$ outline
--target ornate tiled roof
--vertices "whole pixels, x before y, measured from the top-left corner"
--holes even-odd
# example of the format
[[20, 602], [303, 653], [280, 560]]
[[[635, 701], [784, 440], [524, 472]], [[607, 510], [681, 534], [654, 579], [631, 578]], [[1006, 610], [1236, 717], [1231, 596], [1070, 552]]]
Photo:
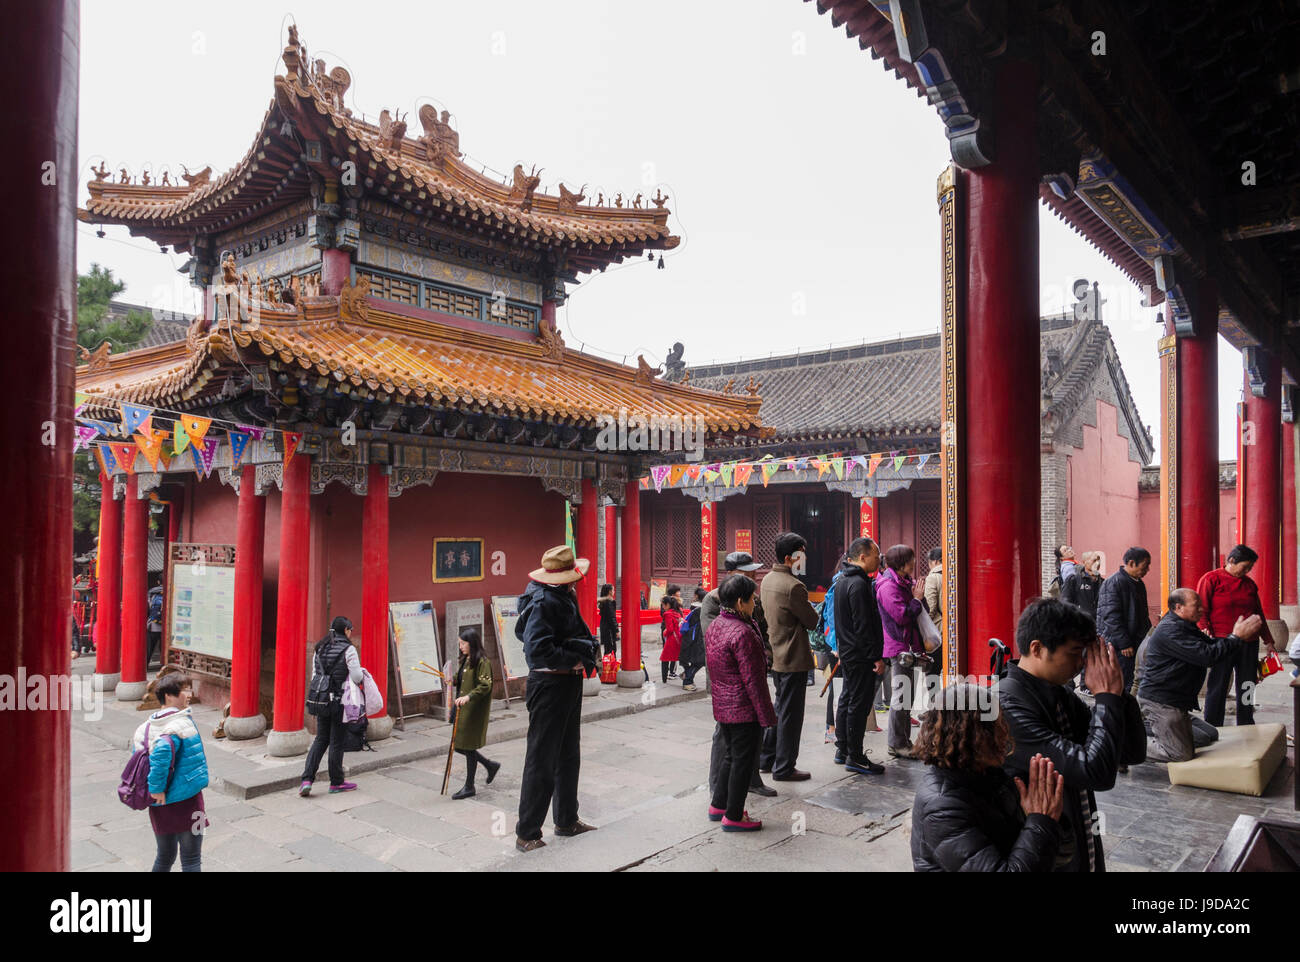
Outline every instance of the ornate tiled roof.
[[275, 95], [251, 147], [237, 165], [214, 179], [210, 166], [197, 174], [184, 173], [185, 185], [134, 183], [124, 167], [115, 183], [104, 165], [95, 171], [82, 221], [118, 224], [182, 251], [190, 249], [194, 235], [232, 228], [279, 205], [307, 196], [311, 171], [332, 183], [341, 180], [344, 164], [353, 163], [360, 187], [431, 221], [449, 221], [476, 234], [490, 233], [514, 247], [547, 249], [560, 256], [561, 274], [592, 270], [651, 249], [674, 249], [681, 240], [670, 232], [665, 195], [591, 199], [560, 184], [560, 196], [538, 193], [539, 173], [516, 166], [511, 184], [500, 184], [464, 163], [456, 130], [427, 103], [417, 113], [425, 134], [407, 138], [405, 120], [382, 111], [378, 125], [356, 119], [343, 102], [352, 78], [341, 66], [327, 71], [322, 59], [311, 65], [293, 27], [283, 57], [288, 73], [274, 78]]
[[[760, 416], [775, 441], [937, 437], [941, 428], [941, 338], [936, 334], [773, 357], [690, 367], [689, 385], [721, 390], [730, 382], [736, 391], [753, 384], [763, 399]], [[1071, 314], [1040, 318], [1040, 335], [1044, 364], [1044, 413], [1065, 422], [1091, 392], [1098, 364], [1106, 363], [1115, 385], [1114, 394], [1133, 434], [1137, 458], [1144, 463], [1151, 457], [1151, 438], [1141, 422], [1109, 334], [1104, 324], [1077, 322]]]
[[720, 391], [731, 381], [735, 390], [754, 383], [763, 399], [761, 418], [781, 438], [834, 438], [863, 433], [875, 436], [938, 433], [940, 425], [939, 335], [932, 335], [789, 355], [691, 368], [689, 384]]
[[568, 349], [548, 328], [538, 342], [480, 333], [386, 310], [384, 302], [370, 297], [349, 300], [347, 288], [343, 297], [307, 297], [303, 309], [266, 307], [258, 321], [241, 324], [194, 322], [185, 341], [123, 354], [95, 358], [77, 371], [78, 391], [175, 409], [199, 406], [213, 399], [228, 377], [269, 362], [323, 384], [331, 383], [382, 402], [476, 412], [548, 422], [591, 425], [602, 415], [634, 414], [697, 417], [714, 433], [758, 432], [760, 399], [747, 396], [735, 397], [663, 381], [643, 361], [634, 369]]

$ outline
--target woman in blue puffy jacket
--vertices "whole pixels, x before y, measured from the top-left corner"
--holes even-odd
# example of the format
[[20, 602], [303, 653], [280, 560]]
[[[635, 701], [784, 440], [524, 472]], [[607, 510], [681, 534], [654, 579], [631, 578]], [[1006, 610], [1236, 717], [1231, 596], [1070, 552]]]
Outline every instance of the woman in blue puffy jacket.
[[144, 748], [147, 737], [150, 757], [149, 791], [154, 801], [149, 810], [157, 845], [157, 853], [152, 872], [170, 872], [179, 849], [182, 872], [200, 872], [202, 838], [208, 824], [202, 791], [208, 784], [208, 771], [203, 743], [189, 707], [192, 692], [190, 680], [179, 671], [162, 677], [155, 686], [155, 693], [163, 706], [138, 728], [133, 739], [133, 750]]

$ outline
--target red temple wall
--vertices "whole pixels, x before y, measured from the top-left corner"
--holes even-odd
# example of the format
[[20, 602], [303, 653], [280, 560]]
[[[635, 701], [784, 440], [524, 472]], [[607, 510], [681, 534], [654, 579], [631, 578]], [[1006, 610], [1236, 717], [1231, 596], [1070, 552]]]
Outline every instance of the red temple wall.
[[[1104, 553], [1104, 572], [1109, 575], [1122, 564], [1123, 554], [1141, 532], [1138, 488], [1142, 465], [1129, 459], [1129, 442], [1118, 432], [1116, 407], [1099, 399], [1096, 403], [1097, 426], [1082, 426], [1083, 447], [1068, 450], [1067, 459], [1067, 541], [1080, 557], [1084, 551], [1100, 551]], [[1149, 601], [1157, 594], [1148, 588]]]
[[[1163, 607], [1163, 599], [1159, 598], [1160, 584], [1158, 567], [1161, 548], [1161, 537], [1159, 527], [1160, 491], [1142, 491], [1139, 500], [1139, 539], [1135, 542], [1151, 551], [1153, 556], [1153, 567], [1144, 580], [1147, 586], [1149, 606], [1157, 612]], [[1236, 526], [1237, 516], [1236, 489], [1234, 485], [1219, 489], [1219, 508], [1220, 516], [1218, 545], [1220, 562], [1236, 543]], [[1115, 564], [1122, 564], [1122, 554]], [[1194, 584], [1179, 587], [1196, 588]]]

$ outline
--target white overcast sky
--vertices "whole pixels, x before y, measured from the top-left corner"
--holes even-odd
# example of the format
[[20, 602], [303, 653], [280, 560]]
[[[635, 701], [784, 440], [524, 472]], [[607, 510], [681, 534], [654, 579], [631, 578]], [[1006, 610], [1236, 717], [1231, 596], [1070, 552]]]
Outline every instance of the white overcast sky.
[[[586, 279], [560, 311], [560, 328], [569, 345], [632, 362], [638, 352], [657, 363], [679, 339], [689, 364], [935, 331], [939, 321], [939, 228], [934, 183], [949, 157], [941, 121], [927, 104], [807, 3], [792, 0], [663, 0], [648, 3], [557, 0], [302, 2], [132, 2], [83, 4], [79, 123], [82, 187], [100, 161], [132, 172], [212, 168], [218, 176], [245, 155], [271, 98], [289, 21], [294, 20], [311, 57], [346, 66], [353, 78], [349, 106], [372, 120], [385, 108], [406, 111], [413, 130], [419, 101], [450, 109], [467, 157], [499, 172], [537, 164], [551, 193], [556, 182], [630, 196], [663, 187], [683, 242], [660, 271], [640, 259]], [[1120, 272], [1046, 210], [1040, 209], [1043, 313], [1061, 311], [1075, 277], [1098, 281], [1110, 302], [1103, 307], [1142, 418], [1159, 435], [1155, 316]], [[176, 270], [186, 259], [112, 226], [102, 240], [85, 224], [78, 226], [78, 269], [99, 261], [127, 284], [123, 299], [191, 313], [199, 300]], [[1239, 354], [1220, 338], [1220, 452], [1234, 458], [1235, 413], [1242, 382]]]

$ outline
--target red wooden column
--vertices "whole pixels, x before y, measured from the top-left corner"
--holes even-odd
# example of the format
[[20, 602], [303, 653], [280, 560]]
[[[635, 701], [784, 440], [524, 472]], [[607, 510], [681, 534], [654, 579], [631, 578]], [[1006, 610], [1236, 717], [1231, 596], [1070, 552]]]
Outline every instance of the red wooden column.
[[625, 502], [622, 513], [622, 550], [621, 554], [622, 574], [620, 586], [622, 640], [622, 658], [618, 681], [620, 687], [640, 688], [645, 683], [641, 667], [640, 581], [640, 482], [634, 478], [625, 484]]
[[[1300, 611], [1295, 610], [1300, 603], [1300, 585], [1298, 579], [1297, 534], [1296, 443], [1296, 422], [1282, 423], [1282, 549], [1281, 569], [1282, 573], [1281, 606], [1289, 611], [1280, 612], [1283, 617], [1290, 616], [1293, 633]], [[1290, 417], [1296, 418], [1296, 411], [1293, 404]]]
[[1250, 575], [1258, 585], [1262, 609], [1269, 620], [1277, 620], [1279, 613], [1281, 510], [1281, 367], [1277, 357], [1257, 348], [1258, 365], [1255, 379], [1248, 368], [1245, 383], [1245, 422], [1243, 426], [1242, 450], [1246, 468], [1242, 521], [1243, 543], [1254, 549], [1260, 556]]
[[386, 685], [388, 677], [389, 529], [389, 476], [386, 465], [370, 464], [368, 468], [368, 487], [363, 509], [362, 536], [363, 569], [360, 662], [370, 672], [385, 700], [385, 707], [372, 716], [367, 735], [373, 740], [391, 735], [393, 720], [388, 714]]
[[604, 507], [605, 549], [604, 582], [613, 585], [618, 583], [617, 573], [618, 569], [618, 518], [616, 505], [611, 504]]
[[147, 690], [146, 671], [146, 627], [148, 602], [147, 561], [149, 502], [137, 495], [138, 478], [128, 475], [123, 508], [123, 522], [121, 620], [121, 653], [122, 675], [116, 689], [118, 701], [139, 701]]
[[268, 735], [267, 747], [270, 755], [283, 757], [305, 753], [311, 739], [303, 726], [306, 682], [307, 618], [310, 534], [310, 456], [297, 454], [283, 468], [281, 507], [281, 537], [278, 581], [273, 729]]
[[[1201, 576], [1219, 566], [1218, 407], [1218, 300], [1214, 283], [1204, 280], [1199, 286], [1199, 296], [1194, 303], [1196, 336], [1178, 338], [1176, 359], [1177, 367], [1177, 533], [1178, 543], [1177, 586], [1194, 588]], [[1156, 546], [1147, 546], [1155, 555]]]
[[261, 662], [263, 566], [266, 500], [256, 492], [256, 465], [243, 466], [241, 473], [236, 525], [235, 602], [231, 680], [231, 710], [224, 729], [227, 736], [235, 740], [259, 737], [265, 731], [267, 720], [259, 711]]
[[968, 520], [964, 588], [968, 609], [964, 641], [963, 671], [972, 672], [987, 664], [989, 638], [997, 637], [1012, 645], [1016, 622], [1027, 601], [1040, 593], [1040, 421], [1038, 172], [1035, 117], [1038, 77], [1035, 65], [1013, 60], [1000, 65], [995, 76], [992, 109], [998, 132], [995, 162], [969, 171], [965, 368], [961, 381], [966, 416], [961, 438], [966, 450], [965, 515]]
[[[69, 672], [72, 577], [73, 397], [75, 331], [79, 5], [75, 0], [48, 0], [44, 3], [5, 5], [5, 55], [0, 58], [0, 89], [7, 90], [5, 166], [6, 177], [5, 230], [0, 246], [0, 284], [6, 293], [4, 324], [0, 328], [0, 379], [6, 394], [0, 424], [7, 450], [0, 468], [0, 486], [9, 507], [4, 551], [0, 553], [0, 589], [9, 626], [0, 639], [0, 674], [16, 680], [19, 670], [53, 679]], [[8, 788], [0, 797], [0, 871], [65, 871], [69, 868], [70, 711], [53, 708], [45, 711], [0, 711], [0, 766]]]
[[321, 280], [321, 293], [329, 295], [337, 295], [349, 280], [351, 263], [349, 253], [335, 248], [321, 250], [322, 275]]
[[122, 503], [114, 499], [114, 477], [101, 473], [101, 505], [97, 554], [98, 580], [94, 642], [96, 649], [95, 686], [99, 691], [113, 692], [121, 678], [120, 626], [118, 618], [120, 594]]
[[576, 533], [576, 549], [578, 557], [589, 560], [588, 574], [577, 583], [579, 607], [587, 626], [594, 631], [598, 624], [597, 615], [598, 575], [596, 569], [599, 543], [597, 526], [598, 518], [598, 495], [595, 480], [583, 479], [581, 491], [582, 499], [578, 507], [578, 529]]

